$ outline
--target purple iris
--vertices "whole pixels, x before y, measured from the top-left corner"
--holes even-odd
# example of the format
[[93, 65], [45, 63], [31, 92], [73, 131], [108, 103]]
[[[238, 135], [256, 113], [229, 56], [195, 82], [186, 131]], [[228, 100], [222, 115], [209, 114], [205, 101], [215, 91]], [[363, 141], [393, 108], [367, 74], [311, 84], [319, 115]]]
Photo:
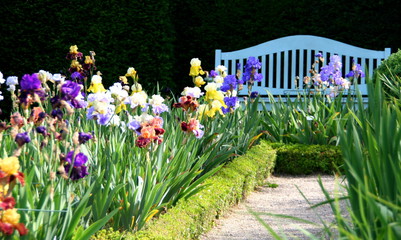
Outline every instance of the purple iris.
[[51, 98], [50, 101], [51, 104], [53, 109], [55, 109], [61, 107], [61, 103], [60, 100], [61, 100], [59, 96], [55, 96]]
[[354, 76], [354, 71], [350, 71], [349, 73], [344, 76], [347, 78], [353, 78]]
[[250, 98], [253, 99], [257, 97], [258, 97], [259, 93], [256, 91], [252, 91], [254, 92], [251, 92]]
[[60, 121], [63, 117], [63, 113], [62, 110], [58, 109], [54, 109], [53, 111], [52, 109], [51, 116], [54, 118], [58, 118]]
[[331, 66], [327, 65], [321, 68], [320, 76], [322, 81], [327, 82], [331, 78], [331, 74], [332, 75], [334, 70]]
[[330, 61], [328, 65], [322, 67], [320, 73], [320, 77], [323, 82], [326, 82], [330, 84], [334, 82], [335, 85], [341, 85], [343, 82], [343, 80], [341, 72], [342, 64], [340, 61], [340, 57], [338, 55], [334, 55], [330, 57]]
[[221, 91], [225, 92], [232, 89], [235, 89], [237, 84], [237, 80], [235, 75], [229, 75], [225, 77], [224, 80], [223, 84], [220, 88]]
[[15, 140], [19, 147], [21, 147], [25, 144], [30, 142], [31, 140], [28, 135], [28, 132], [23, 132], [25, 133], [18, 133], [15, 138]]
[[338, 55], [334, 55], [330, 57], [330, 60], [329, 65], [333, 67], [336, 70], [340, 70], [342, 67], [341, 59]]
[[345, 77], [350, 78], [356, 77], [355, 78], [361, 77], [365, 77], [365, 75], [360, 64], [356, 64], [354, 67], [355, 69], [351, 71], [347, 74], [346, 73]]
[[34, 95], [36, 94], [40, 99], [42, 101], [45, 99], [46, 95], [45, 91], [43, 90], [41, 86], [41, 82], [38, 77], [38, 73], [31, 74], [33, 75], [26, 74], [23, 76], [20, 83], [21, 87], [21, 94], [19, 95], [19, 99], [21, 103], [26, 104], [28, 103], [28, 98], [30, 95]]
[[230, 112], [230, 109], [233, 109], [233, 111], [236, 107], [237, 101], [237, 97], [225, 97], [224, 99], [225, 105], [226, 103], [227, 108], [222, 107], [222, 110], [225, 115], [227, 113]]
[[224, 100], [225, 104], [229, 107], [235, 107], [237, 102], [237, 97], [225, 97]]
[[316, 54], [315, 57], [321, 58], [322, 56], [323, 58], [323, 54], [320, 52]]
[[[71, 169], [70, 178], [72, 180], [78, 180], [85, 177], [85, 176], [89, 175], [89, 174], [87, 170], [87, 166], [83, 166], [77, 167], [74, 166], [72, 170]], [[65, 171], [69, 173], [70, 171], [70, 166], [69, 164], [64, 166]]]
[[38, 126], [36, 129], [37, 133], [42, 134], [44, 136], [48, 135], [47, 130], [45, 126]]
[[132, 120], [134, 121], [128, 123], [128, 128], [135, 131], [137, 135], [141, 135], [141, 123], [139, 121], [135, 120]]
[[160, 113], [167, 112], [169, 110], [167, 105], [163, 104], [159, 105], [152, 105], [152, 112], [157, 115], [162, 114]]
[[261, 82], [262, 78], [263, 80], [263, 75], [259, 73], [255, 73], [254, 76], [254, 81]]
[[61, 93], [62, 99], [66, 101], [75, 108], [82, 108], [86, 107], [86, 102], [83, 100], [76, 98], [80, 95], [81, 91], [81, 88], [79, 84], [75, 82], [67, 80], [62, 86], [61, 89]]
[[244, 71], [242, 79], [243, 82], [249, 81], [248, 82], [258, 81], [259, 82], [263, 79], [263, 75], [258, 73], [257, 74], [257, 69], [261, 69], [261, 63], [260, 63], [258, 58], [253, 57], [249, 57], [245, 66], [244, 67]]
[[81, 82], [84, 78], [85, 76], [79, 72], [73, 72], [71, 75], [71, 79], [77, 81], [77, 82]]
[[334, 76], [334, 81], [335, 85], [342, 85], [344, 81], [343, 82], [344, 79], [340, 76], [337, 75], [339, 74], [335, 75]]
[[73, 107], [78, 109], [81, 108], [85, 108], [87, 106], [87, 102], [83, 101], [85, 100], [80, 100], [75, 98], [73, 100], [72, 98], [69, 102]]
[[71, 81], [67, 80], [61, 87], [60, 92], [61, 90], [62, 99], [65, 100], [70, 100], [76, 98], [80, 92], [81, 88], [78, 83]]
[[241, 70], [241, 63], [237, 63], [236, 66], [236, 71]]
[[261, 69], [261, 62], [260, 64], [259, 59], [251, 56], [252, 57], [249, 57], [245, 66], [244, 65], [245, 70], [254, 68], [255, 69]]
[[103, 125], [105, 125], [109, 123], [111, 118], [112, 118], [113, 114], [113, 113], [109, 111], [110, 112], [104, 113], [106, 114], [101, 114], [97, 115], [97, 120], [98, 124]]
[[83, 144], [87, 142], [88, 141], [94, 137], [89, 133], [79, 132], [78, 140], [80, 144]]
[[214, 77], [218, 76], [218, 74], [215, 70], [211, 70], [210, 73], [210, 77], [214, 78]]
[[40, 115], [39, 116], [38, 121], [42, 120], [43, 119], [47, 116], [47, 113], [43, 112], [42, 112], [38, 114]]
[[20, 83], [21, 89], [22, 90], [30, 91], [31, 90], [41, 89], [41, 82], [39, 78], [37, 73], [35, 73], [31, 75], [27, 74], [25, 74], [22, 78]]
[[85, 154], [81, 153], [76, 154], [74, 160], [74, 162], [72, 160], [72, 159], [74, 155], [74, 151], [70, 151], [67, 155], [66, 157], [66, 161], [71, 164], [72, 164], [72, 161], [74, 166], [75, 167], [79, 167], [83, 165], [87, 162], [88, 158]]
[[[85, 154], [81, 153], [76, 154], [75, 157], [74, 156], [74, 151], [70, 151], [67, 155], [66, 158], [66, 162], [69, 163], [64, 166], [65, 171], [70, 174], [69, 175], [70, 179], [75, 180], [81, 179], [89, 174], [87, 170], [87, 166], [83, 165], [87, 162], [88, 158]], [[73, 168], [71, 170], [71, 166], [72, 164]], [[73, 158], [73, 156], [74, 157], [74, 161]]]

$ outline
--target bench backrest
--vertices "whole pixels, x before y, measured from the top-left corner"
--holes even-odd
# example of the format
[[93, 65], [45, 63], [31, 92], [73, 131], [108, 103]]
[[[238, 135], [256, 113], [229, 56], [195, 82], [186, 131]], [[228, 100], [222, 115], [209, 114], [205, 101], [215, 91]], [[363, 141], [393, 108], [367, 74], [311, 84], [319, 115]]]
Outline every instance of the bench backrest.
[[[264, 77], [262, 82], [254, 84], [253, 91], [258, 91], [261, 95], [266, 94], [266, 90], [275, 95], [285, 95], [288, 90], [294, 90], [302, 87], [304, 76], [310, 76], [309, 70], [316, 59], [315, 54], [321, 52], [327, 65], [330, 56], [336, 54], [340, 56], [343, 64], [342, 71], [342, 76], [351, 71], [352, 65], [352, 60], [360, 64], [368, 77], [373, 75], [373, 71], [380, 65], [382, 61], [390, 56], [391, 52], [391, 48], [385, 48], [384, 51], [371, 50], [357, 47], [337, 41], [322, 37], [306, 35], [295, 35], [272, 40], [261, 44], [244, 49], [230, 52], [223, 52], [219, 49], [215, 50], [215, 66], [222, 65], [226, 66], [228, 70], [228, 74], [235, 74], [236, 70], [236, 64], [240, 63], [244, 66], [248, 57], [251, 56], [258, 57], [262, 64], [261, 72]], [[359, 79], [359, 88], [363, 96], [367, 94], [365, 78]], [[238, 94], [243, 95], [247, 95], [247, 89], [246, 87]], [[322, 64], [314, 66], [319, 73]], [[299, 81], [296, 81], [298, 75]]]

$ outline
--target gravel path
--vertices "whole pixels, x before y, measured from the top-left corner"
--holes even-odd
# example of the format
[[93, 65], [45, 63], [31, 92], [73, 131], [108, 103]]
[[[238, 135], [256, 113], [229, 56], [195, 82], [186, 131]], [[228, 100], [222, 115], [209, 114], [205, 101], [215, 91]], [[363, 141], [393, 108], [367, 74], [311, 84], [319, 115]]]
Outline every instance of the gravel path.
[[[300, 227], [314, 234], [319, 234], [322, 230], [322, 225], [318, 215], [326, 222], [332, 223], [334, 219], [330, 208], [327, 204], [311, 210], [308, 203], [297, 189], [296, 186], [300, 189], [309, 201], [313, 204], [326, 200], [317, 181], [318, 177], [316, 174], [311, 176], [273, 176], [269, 178], [267, 182], [279, 184], [277, 188], [266, 187], [261, 187], [247, 197], [247, 199], [234, 208], [223, 217], [216, 221], [216, 225], [212, 230], [201, 237], [200, 240], [210, 240], [231, 239], [235, 240], [244, 239], [250, 240], [255, 239], [274, 239], [264, 227], [257, 221], [255, 217], [248, 212], [247, 207], [256, 212], [279, 214], [292, 216], [308, 220], [319, 224], [319, 226], [297, 222], [293, 220], [263, 215], [260, 217], [273, 228], [277, 232], [284, 233], [290, 239], [309, 239], [298, 229]], [[323, 184], [328, 191], [332, 193], [334, 189], [338, 189], [334, 176], [324, 175], [321, 176]]]

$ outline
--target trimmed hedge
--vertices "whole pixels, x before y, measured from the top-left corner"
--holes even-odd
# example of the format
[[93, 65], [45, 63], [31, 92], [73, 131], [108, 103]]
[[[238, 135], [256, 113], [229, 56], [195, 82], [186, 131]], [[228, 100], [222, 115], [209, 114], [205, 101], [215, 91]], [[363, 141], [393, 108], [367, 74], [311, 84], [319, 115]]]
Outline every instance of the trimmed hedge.
[[205, 187], [202, 191], [186, 200], [181, 198], [177, 205], [159, 218], [150, 222], [146, 229], [133, 234], [128, 233], [119, 233], [112, 230], [101, 230], [91, 239], [191, 239], [196, 238], [213, 226], [214, 220], [220, 216], [233, 205], [236, 204], [252, 191], [257, 185], [261, 185], [266, 178], [270, 175], [274, 166], [276, 156], [275, 152], [266, 142], [262, 141], [260, 145], [255, 146], [244, 155], [237, 158], [225, 166], [215, 175], [204, 182]]
[[337, 168], [343, 166], [343, 161], [340, 147], [329, 145], [314, 145], [294, 144], [272, 143], [269, 145], [277, 151], [277, 159], [274, 171], [278, 173], [282, 173], [298, 175], [306, 175], [314, 173], [321, 173], [332, 174], [333, 172], [337, 172]]
[[196, 239], [203, 233], [208, 231], [213, 225], [215, 219], [220, 217], [228, 209], [239, 202], [259, 185], [262, 185], [265, 180], [273, 172], [292, 174], [331, 173], [335, 172], [337, 167], [343, 164], [341, 152], [339, 147], [328, 145], [310, 145], [296, 144], [270, 143], [262, 140], [260, 145], [255, 146], [244, 155], [239, 157], [228, 163], [214, 176], [206, 180], [204, 184], [205, 188], [195, 195], [187, 199], [180, 199], [176, 206], [168, 210], [166, 214], [160, 216], [159, 219], [152, 220], [144, 230], [134, 233], [123, 232], [121, 233], [112, 229], [106, 229], [99, 231], [96, 235], [92, 237], [93, 240], [126, 239], [130, 240], [135, 239]]

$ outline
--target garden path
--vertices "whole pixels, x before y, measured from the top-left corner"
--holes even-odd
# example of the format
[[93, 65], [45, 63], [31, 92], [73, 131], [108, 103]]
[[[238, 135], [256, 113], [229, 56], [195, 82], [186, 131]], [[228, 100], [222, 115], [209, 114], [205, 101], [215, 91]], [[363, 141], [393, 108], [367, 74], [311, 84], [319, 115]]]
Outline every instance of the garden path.
[[[298, 228], [302, 228], [314, 234], [318, 234], [322, 232], [322, 226], [320, 218], [329, 223], [332, 223], [334, 219], [331, 209], [327, 204], [313, 209], [309, 208], [309, 205], [297, 188], [297, 186], [311, 203], [315, 204], [325, 200], [323, 193], [317, 181], [318, 175], [304, 176], [275, 175], [269, 178], [266, 182], [278, 184], [277, 188], [265, 186], [259, 188], [248, 196], [245, 200], [231, 210], [224, 216], [216, 221], [216, 225], [212, 230], [200, 237], [201, 240], [220, 240], [231, 239], [235, 240], [244, 239], [250, 240], [257, 239], [274, 239], [266, 229], [256, 219], [246, 208], [249, 208], [256, 212], [279, 214], [292, 216], [308, 220], [319, 224], [319, 226], [297, 222], [291, 219], [287, 219], [263, 215], [260, 217], [273, 228], [277, 232], [283, 233], [290, 239], [309, 239]], [[331, 193], [335, 192], [339, 188], [333, 175], [322, 175], [321, 177], [324, 187]]]

